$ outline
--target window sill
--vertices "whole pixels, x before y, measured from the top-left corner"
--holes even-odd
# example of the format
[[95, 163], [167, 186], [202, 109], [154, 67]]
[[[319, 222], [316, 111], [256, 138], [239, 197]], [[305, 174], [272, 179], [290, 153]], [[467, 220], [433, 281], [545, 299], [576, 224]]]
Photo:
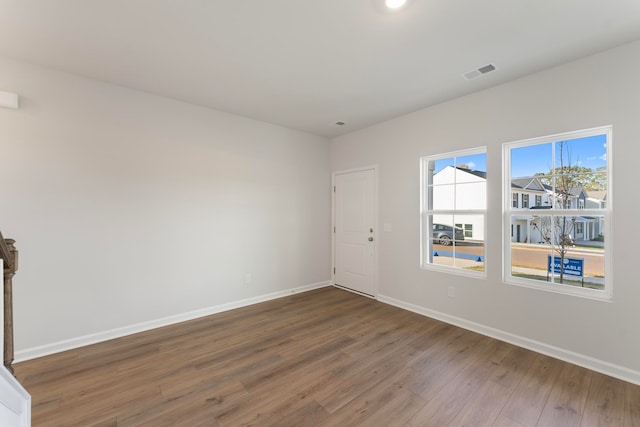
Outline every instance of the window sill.
[[435, 265], [431, 264], [424, 264], [420, 266], [421, 270], [442, 272], [445, 273], [474, 278], [475, 279], [487, 279], [486, 267], [484, 271], [478, 271], [460, 268], [444, 266]]
[[540, 290], [560, 294], [589, 299], [606, 302], [613, 302], [610, 286], [605, 285], [605, 290], [601, 290], [588, 288], [584, 288], [570, 285], [563, 285], [535, 280], [525, 279], [512, 276], [507, 276], [503, 281], [505, 284], [510, 285]]

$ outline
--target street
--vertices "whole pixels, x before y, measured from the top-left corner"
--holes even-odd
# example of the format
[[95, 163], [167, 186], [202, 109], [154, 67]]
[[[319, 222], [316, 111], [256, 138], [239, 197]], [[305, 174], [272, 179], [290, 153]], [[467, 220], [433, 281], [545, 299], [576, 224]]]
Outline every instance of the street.
[[[552, 253], [551, 248], [546, 245], [524, 244], [517, 243], [512, 245], [511, 250], [512, 262], [512, 266], [536, 269], [546, 271], [547, 269], [547, 256]], [[576, 247], [569, 250], [566, 255], [567, 257], [584, 259], [584, 272], [585, 276], [589, 276], [604, 277], [604, 249], [600, 248], [586, 248]], [[484, 245], [480, 243], [465, 242], [455, 246], [456, 253], [480, 256], [484, 256]], [[433, 251], [441, 253], [449, 253], [453, 252], [453, 246], [445, 246], [438, 244], [433, 244]], [[559, 256], [558, 251], [553, 254]]]
[[[534, 245], [518, 244], [512, 246], [512, 265], [514, 266], [547, 270], [547, 257], [552, 254], [551, 248], [547, 245]], [[604, 277], [604, 249], [600, 248], [586, 248], [576, 247], [568, 250], [565, 256], [571, 258], [579, 258], [584, 259], [584, 275], [589, 276]], [[560, 256], [558, 252], [554, 250], [553, 255]]]

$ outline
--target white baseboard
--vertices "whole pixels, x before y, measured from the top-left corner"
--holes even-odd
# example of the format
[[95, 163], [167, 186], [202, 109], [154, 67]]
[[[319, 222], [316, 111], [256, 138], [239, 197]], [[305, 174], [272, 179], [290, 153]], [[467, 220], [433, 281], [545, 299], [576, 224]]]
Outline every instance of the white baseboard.
[[378, 295], [378, 301], [414, 312], [435, 319], [512, 344], [574, 364], [635, 384], [640, 385], [640, 372], [594, 358], [523, 337], [477, 323], [467, 320], [432, 310], [386, 296]]
[[307, 285], [227, 303], [176, 315], [97, 333], [83, 336], [27, 349], [16, 351], [14, 363], [16, 363], [65, 351], [149, 330], [218, 313], [259, 303], [325, 287], [330, 286], [330, 280]]
[[336, 287], [335, 288], [350, 292], [358, 295], [373, 299], [376, 299], [376, 297], [372, 295], [368, 294], [352, 289], [333, 283], [332, 282], [331, 286]]

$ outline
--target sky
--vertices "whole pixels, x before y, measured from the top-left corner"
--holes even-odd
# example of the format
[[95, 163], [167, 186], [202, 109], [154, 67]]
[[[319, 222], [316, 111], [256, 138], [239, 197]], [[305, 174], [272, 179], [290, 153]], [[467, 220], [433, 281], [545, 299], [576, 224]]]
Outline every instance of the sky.
[[[512, 178], [533, 176], [537, 172], [548, 173], [553, 167], [553, 151], [554, 145], [556, 150], [556, 167], [560, 167], [560, 142], [550, 142], [548, 143], [516, 148], [511, 149], [511, 174]], [[563, 154], [565, 159], [564, 164], [569, 165], [583, 166], [594, 170], [607, 164], [606, 159], [607, 154], [606, 135], [605, 134], [574, 139], [565, 141]], [[466, 165], [471, 169], [486, 172], [486, 153], [436, 160], [434, 174], [438, 172], [447, 166], [457, 166]]]
[[467, 165], [469, 169], [475, 170], [482, 171], [486, 172], [486, 153], [477, 154], [444, 159], [438, 160], [435, 161], [435, 167], [434, 174], [438, 172], [447, 166], [456, 166]]
[[[552, 152], [554, 145], [556, 150], [556, 162], [555, 167], [560, 167], [560, 146], [559, 142], [542, 144], [530, 146], [511, 149], [511, 178], [531, 176], [538, 172], [548, 173], [553, 167], [552, 162], [553, 157]], [[569, 140], [565, 142], [564, 159], [564, 166], [580, 166], [590, 168], [594, 170], [607, 164], [606, 159], [607, 152], [606, 143], [606, 134], [587, 137]]]

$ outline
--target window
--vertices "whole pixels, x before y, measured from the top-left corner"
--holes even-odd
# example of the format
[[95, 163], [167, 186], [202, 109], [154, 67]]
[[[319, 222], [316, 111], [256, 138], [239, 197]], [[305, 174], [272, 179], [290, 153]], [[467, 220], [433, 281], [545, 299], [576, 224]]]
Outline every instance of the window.
[[456, 227], [464, 230], [464, 237], [467, 238], [472, 238], [473, 236], [473, 224], [464, 224], [458, 223], [460, 224], [455, 224]]
[[421, 157], [421, 266], [474, 276], [485, 276], [485, 251], [486, 193], [486, 148], [480, 148], [433, 156]]
[[522, 197], [522, 207], [525, 208], [529, 208], [529, 195], [527, 194], [523, 194]]
[[[505, 204], [503, 218], [506, 251], [504, 251], [504, 278], [508, 283], [599, 299], [610, 299], [612, 291], [608, 273], [611, 263], [609, 251], [611, 234], [608, 227], [611, 210], [611, 200], [607, 191], [610, 187], [609, 158], [611, 149], [611, 127], [599, 128], [504, 144], [504, 200], [512, 202]], [[513, 202], [516, 188], [523, 182], [544, 194], [535, 196], [535, 206], [525, 212], [515, 209]], [[596, 203], [585, 205], [585, 195], [596, 194], [609, 202], [605, 205]], [[523, 207], [528, 206], [528, 200], [523, 196]], [[514, 224], [517, 230], [514, 237]]]
[[514, 208], [518, 208], [518, 194], [517, 192], [513, 192], [512, 195], [512, 207]]

